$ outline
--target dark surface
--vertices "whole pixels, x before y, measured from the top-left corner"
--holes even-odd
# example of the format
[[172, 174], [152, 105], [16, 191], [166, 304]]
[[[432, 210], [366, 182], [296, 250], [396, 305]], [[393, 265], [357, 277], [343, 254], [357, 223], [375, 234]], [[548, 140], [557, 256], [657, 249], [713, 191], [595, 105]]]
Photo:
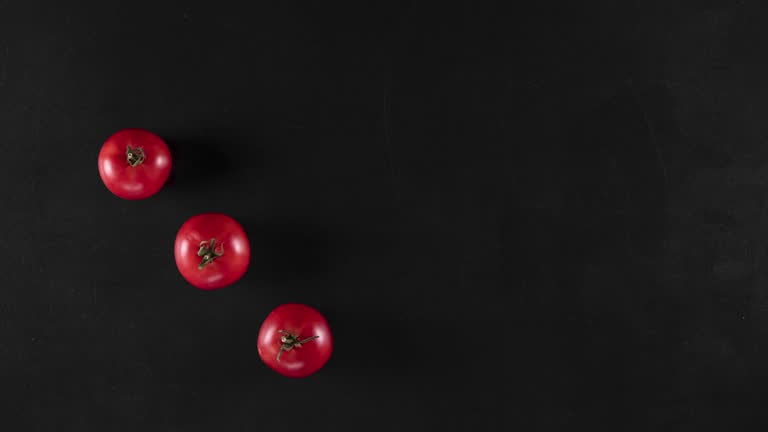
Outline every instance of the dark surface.
[[[331, 3], [303, 2], [82, 1], [74, 2], [0, 0], [0, 198], [2, 230], [0, 308], [0, 429], [12, 431], [543, 430], [680, 431], [764, 429], [768, 360], [768, 199], [768, 31], [761, 1], [551, 2], [523, 8], [399, 1]], [[186, 218], [208, 210], [228, 213], [243, 223], [255, 249], [251, 270], [237, 285], [214, 292], [198, 291], [179, 277], [172, 256], [175, 233]], [[335, 355], [320, 373], [306, 380], [283, 379], [261, 363], [254, 347], [260, 323], [272, 308], [284, 302], [307, 302], [327, 315], [335, 335]], [[101, 144], [112, 132], [129, 127], [147, 128], [167, 139], [176, 160], [170, 183], [156, 196], [141, 202], [121, 201], [102, 186], [95, 162]]]

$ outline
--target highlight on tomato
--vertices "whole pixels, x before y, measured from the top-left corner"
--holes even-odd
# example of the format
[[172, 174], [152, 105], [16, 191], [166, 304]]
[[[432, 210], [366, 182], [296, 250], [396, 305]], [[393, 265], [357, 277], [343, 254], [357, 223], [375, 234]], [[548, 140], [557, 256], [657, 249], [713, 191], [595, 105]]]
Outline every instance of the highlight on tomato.
[[325, 365], [331, 356], [333, 344], [331, 333], [327, 320], [315, 308], [302, 304], [284, 304], [274, 309], [267, 317], [260, 328], [257, 344], [258, 353], [265, 364], [277, 372], [287, 377], [298, 378], [306, 377], [315, 373]]
[[237, 281], [246, 273], [250, 260], [250, 244], [245, 232], [239, 223], [227, 215], [215, 213], [207, 213], [194, 216], [185, 222], [181, 227], [176, 237], [174, 250], [175, 260], [178, 268], [183, 277], [195, 287], [206, 290], [223, 288]]
[[98, 167], [101, 178], [107, 188], [118, 197], [129, 200], [145, 199], [155, 194], [162, 188], [169, 176], [172, 164], [171, 154], [165, 142], [158, 136], [148, 131], [141, 129], [125, 129], [114, 134], [103, 144], [98, 157]]

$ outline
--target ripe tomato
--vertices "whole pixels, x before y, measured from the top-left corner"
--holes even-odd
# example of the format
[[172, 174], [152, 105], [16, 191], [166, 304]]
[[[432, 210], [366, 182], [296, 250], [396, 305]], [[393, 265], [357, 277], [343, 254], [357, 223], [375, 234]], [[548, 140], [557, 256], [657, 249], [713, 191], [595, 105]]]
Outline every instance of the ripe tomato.
[[250, 245], [245, 232], [239, 223], [230, 217], [223, 214], [208, 213], [195, 216], [191, 218], [183, 224], [178, 233], [175, 242], [175, 258], [178, 269], [184, 278], [197, 288], [208, 290], [222, 288], [235, 282], [241, 278], [247, 270], [250, 259]]
[[294, 378], [306, 377], [318, 371], [328, 360], [332, 352], [332, 338], [329, 326], [326, 320], [317, 310], [302, 304], [284, 304], [273, 310], [264, 321], [259, 332], [257, 346], [260, 357], [269, 367], [283, 375]]
[[170, 174], [172, 162], [170, 152], [165, 142], [155, 134], [141, 129], [125, 129], [114, 134], [103, 144], [98, 159], [98, 165], [101, 178], [108, 189], [119, 197], [130, 200], [144, 199], [157, 193], [162, 187]]

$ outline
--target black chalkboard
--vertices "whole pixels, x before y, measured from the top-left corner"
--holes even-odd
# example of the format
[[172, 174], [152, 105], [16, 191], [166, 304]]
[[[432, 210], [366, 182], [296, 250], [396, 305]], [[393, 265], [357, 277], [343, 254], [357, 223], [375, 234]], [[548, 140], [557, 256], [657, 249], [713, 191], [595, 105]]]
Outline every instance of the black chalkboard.
[[[764, 1], [700, 2], [482, 2], [368, 1], [346, 2], [252, 1], [92, 1], [0, 0], [0, 429], [11, 431], [262, 431], [290, 430], [427, 431], [436, 430], [503, 431], [595, 430], [638, 431], [763, 430], [768, 372], [768, 125], [768, 34]], [[179, 275], [172, 256], [175, 233], [187, 218], [203, 212], [223, 212], [243, 223], [254, 253], [248, 273], [236, 284], [214, 292], [195, 289]], [[334, 333], [334, 356], [320, 373], [301, 380], [283, 378], [261, 363], [255, 346], [260, 324], [273, 307], [290, 302], [310, 304], [326, 316]], [[149, 200], [125, 201], [113, 196], [100, 181], [96, 160], [101, 145], [113, 132], [130, 127], [150, 130], [167, 140], [175, 161], [169, 184]]]

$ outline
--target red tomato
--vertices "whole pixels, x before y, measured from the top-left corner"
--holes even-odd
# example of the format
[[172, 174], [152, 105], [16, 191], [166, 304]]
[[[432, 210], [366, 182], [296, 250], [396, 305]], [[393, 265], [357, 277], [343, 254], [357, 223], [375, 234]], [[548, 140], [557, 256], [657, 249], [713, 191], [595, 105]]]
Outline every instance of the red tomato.
[[260, 357], [269, 367], [283, 375], [294, 378], [306, 377], [318, 371], [328, 360], [332, 352], [332, 338], [330, 329], [326, 320], [317, 310], [302, 304], [284, 304], [273, 310], [265, 320], [260, 329], [257, 346]]
[[208, 290], [222, 288], [235, 282], [241, 278], [247, 270], [250, 259], [250, 245], [245, 232], [239, 223], [230, 217], [223, 214], [208, 213], [195, 216], [191, 218], [183, 224], [178, 233], [175, 242], [175, 258], [178, 269], [184, 278], [197, 288]]
[[170, 152], [165, 142], [155, 134], [141, 129], [125, 129], [114, 134], [103, 144], [98, 159], [98, 165], [101, 178], [108, 189], [119, 197], [130, 200], [144, 199], [157, 193], [162, 187], [170, 174], [172, 162]]

